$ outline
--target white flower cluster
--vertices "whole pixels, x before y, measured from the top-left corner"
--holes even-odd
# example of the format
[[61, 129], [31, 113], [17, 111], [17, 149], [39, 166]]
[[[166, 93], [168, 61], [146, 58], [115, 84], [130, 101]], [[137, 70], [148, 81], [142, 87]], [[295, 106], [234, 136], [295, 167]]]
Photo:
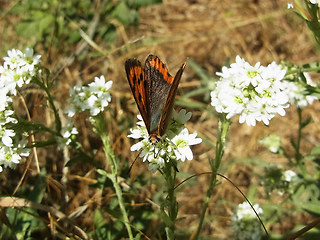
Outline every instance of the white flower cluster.
[[281, 166], [279, 166], [273, 165], [275, 166], [270, 166], [264, 169], [265, 173], [264, 177], [262, 179], [262, 184], [264, 187], [267, 194], [269, 195], [273, 192], [275, 192], [282, 196], [286, 193], [287, 194], [293, 194], [295, 190], [295, 188], [299, 182], [299, 178], [297, 174], [293, 171], [292, 170], [288, 170], [284, 171]]
[[69, 103], [74, 104], [66, 110], [67, 116], [71, 117], [75, 115], [75, 113], [84, 111], [89, 110], [91, 116], [95, 116], [104, 110], [108, 105], [111, 100], [111, 96], [109, 91], [112, 86], [112, 81], [106, 82], [104, 76], [99, 77], [101, 78], [95, 77], [95, 81], [91, 83], [87, 86], [76, 86], [72, 89], [70, 89], [70, 97], [68, 100]]
[[216, 87], [211, 93], [211, 103], [215, 108], [217, 112], [227, 114], [228, 119], [238, 114], [240, 115], [239, 122], [242, 123], [246, 122], [250, 126], [255, 126], [257, 121], [263, 121], [267, 126], [269, 122], [277, 113], [284, 117], [286, 111], [283, 109], [288, 107], [288, 96], [283, 92], [284, 86], [281, 80], [282, 80], [287, 72], [274, 62], [273, 62], [266, 67], [265, 66], [261, 66], [259, 62], [252, 66], [238, 55], [236, 58], [236, 62], [231, 64], [230, 68], [223, 67], [221, 72], [216, 73], [221, 79], [217, 82]]
[[267, 137], [259, 141], [259, 143], [263, 145], [268, 148], [269, 151], [273, 153], [279, 153], [279, 152], [281, 148], [281, 140], [280, 136], [279, 136], [275, 134], [272, 134]]
[[76, 135], [78, 134], [78, 130], [73, 126], [73, 123], [70, 119], [70, 123], [69, 121], [66, 126], [61, 129], [61, 131], [62, 137], [58, 137], [58, 144], [60, 148], [63, 148], [68, 145], [74, 140], [76, 139]]
[[[30, 150], [26, 148], [27, 142], [25, 139], [19, 140], [15, 138], [15, 132], [7, 129], [6, 128], [6, 132], [1, 134], [2, 138], [0, 144], [0, 172], [2, 172], [4, 168], [8, 167], [13, 168], [18, 164], [19, 164], [22, 158], [22, 157], [26, 157], [30, 155], [29, 154]], [[3, 137], [7, 137], [6, 141]], [[1, 132], [4, 129], [0, 129]]]
[[304, 73], [304, 75], [306, 79], [306, 83], [305, 83], [298, 81], [289, 81], [287, 80], [282, 83], [285, 85], [284, 92], [288, 95], [290, 103], [300, 108], [305, 108], [308, 104], [312, 104], [313, 102], [314, 101], [318, 99], [316, 96], [309, 95], [305, 94], [307, 93], [306, 84], [315, 87], [316, 85], [312, 80], [309, 74], [308, 73]]
[[183, 108], [179, 113], [173, 112], [172, 117], [173, 121], [169, 126], [166, 133], [156, 145], [155, 145], [150, 142], [148, 133], [144, 123], [140, 115], [138, 115], [139, 122], [137, 123], [138, 127], [137, 129], [130, 129], [131, 134], [127, 136], [134, 139], [142, 139], [141, 141], [133, 145], [130, 150], [133, 151], [138, 151], [142, 149], [139, 157], [143, 158], [143, 161], [149, 161], [149, 169], [154, 172], [158, 169], [163, 167], [165, 163], [171, 160], [179, 160], [183, 162], [187, 159], [188, 160], [193, 160], [193, 154], [189, 146], [198, 144], [202, 142], [202, 138], [197, 138], [197, 133], [195, 132], [190, 135], [188, 129], [184, 127], [184, 123], [188, 121], [191, 117], [191, 112], [187, 113]]
[[37, 76], [41, 72], [40, 67], [40, 61], [41, 55], [33, 56], [33, 49], [27, 47], [24, 53], [19, 50], [13, 49], [8, 51], [8, 57], [4, 57], [4, 62], [3, 66], [0, 66], [0, 88], [6, 88], [7, 92], [9, 92], [14, 95], [16, 95], [16, 86], [20, 87], [24, 84], [28, 84], [31, 81], [32, 77]]
[[292, 194], [295, 192], [295, 188], [299, 181], [298, 175], [293, 171], [291, 170], [285, 170], [287, 171], [282, 171], [281, 179], [280, 183], [274, 184], [275, 187], [280, 186], [277, 189], [278, 194], [281, 196], [286, 193], [291, 194]]
[[289, 2], [287, 4], [287, 8], [290, 9], [290, 8], [294, 8], [294, 7], [293, 3]]
[[290, 182], [295, 178], [297, 177], [297, 175], [294, 171], [290, 170], [286, 170], [283, 174], [283, 177], [285, 181]]
[[299, 181], [298, 175], [293, 171], [291, 170], [285, 170], [287, 171], [282, 171], [281, 182], [283, 182], [283, 187], [278, 189], [277, 189], [278, 194], [281, 196], [286, 193], [291, 194], [292, 194], [295, 192], [295, 188]]
[[309, 1], [313, 4], [317, 4], [320, 5], [320, 0], [311, 0]]
[[26, 148], [27, 142], [26, 140], [21, 138], [14, 130], [8, 127], [11, 124], [16, 124], [17, 122], [16, 118], [14, 118], [14, 112], [12, 108], [12, 100], [11, 95], [16, 95], [16, 88], [29, 83], [33, 77], [40, 74], [40, 55], [33, 56], [33, 50], [28, 47], [24, 53], [19, 50], [13, 49], [8, 51], [8, 57], [4, 57], [4, 62], [3, 66], [0, 66], [0, 136], [1, 140], [0, 145], [0, 172], [2, 172], [4, 168], [8, 167], [13, 168], [21, 161], [22, 157], [27, 157], [29, 154], [29, 149]]
[[[243, 203], [238, 205], [235, 215], [232, 216], [232, 225], [235, 231], [235, 239], [240, 240], [258, 240], [262, 238], [263, 234], [263, 232], [259, 222], [253, 210], [250, 205], [246, 202]], [[264, 212], [263, 211], [259, 206], [260, 205], [256, 204], [253, 206], [256, 212], [260, 215]]]

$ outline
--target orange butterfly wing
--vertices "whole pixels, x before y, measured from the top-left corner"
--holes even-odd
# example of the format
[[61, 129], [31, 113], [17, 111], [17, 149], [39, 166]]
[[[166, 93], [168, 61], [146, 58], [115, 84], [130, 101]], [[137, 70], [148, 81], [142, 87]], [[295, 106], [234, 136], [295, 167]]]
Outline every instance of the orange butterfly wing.
[[186, 64], [185, 62], [182, 67], [181, 67], [174, 78], [170, 75], [165, 65], [158, 57], [153, 55], [149, 55], [146, 61], [145, 66], [145, 71], [150, 83], [149, 87], [150, 91], [150, 133], [153, 135], [150, 137], [161, 137], [165, 132], [168, 124], [170, 120], [170, 116], [174, 101], [175, 94], [184, 69]]
[[164, 109], [173, 80], [173, 78], [168, 72], [166, 67], [157, 56], [149, 55], [146, 60], [145, 64], [145, 68], [146, 76], [150, 84], [149, 86], [150, 96], [150, 110], [149, 114], [150, 118], [150, 136], [154, 135], [159, 137], [158, 130], [159, 124], [162, 114], [163, 109]]
[[158, 132], [159, 136], [162, 136], [165, 132], [169, 122], [170, 122], [170, 118], [174, 102], [174, 100], [179, 83], [183, 72], [186, 65], [186, 61], [181, 67], [176, 74], [169, 92], [167, 100], [163, 110], [162, 113], [158, 128]]
[[150, 107], [149, 103], [150, 99], [149, 88], [149, 83], [145, 73], [141, 66], [141, 62], [136, 59], [128, 59], [125, 63], [125, 68], [129, 84], [137, 105], [144, 122], [149, 133], [150, 133]]
[[125, 67], [129, 84], [136, 102], [141, 115], [144, 121], [152, 143], [156, 143], [158, 138], [164, 135], [170, 119], [171, 112], [173, 107], [174, 99], [182, 74], [186, 65], [186, 61], [180, 68], [174, 78], [169, 73], [165, 65], [157, 56], [149, 55], [146, 60], [145, 65], [143, 70], [140, 62], [136, 59], [128, 59], [125, 64]]

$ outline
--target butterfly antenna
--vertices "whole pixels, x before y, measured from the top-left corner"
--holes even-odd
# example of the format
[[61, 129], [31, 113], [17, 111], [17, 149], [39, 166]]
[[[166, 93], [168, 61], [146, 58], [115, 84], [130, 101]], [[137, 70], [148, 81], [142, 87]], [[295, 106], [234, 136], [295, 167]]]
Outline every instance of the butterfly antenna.
[[134, 160], [130, 166], [127, 172], [127, 175], [129, 175], [134, 164], [138, 158], [143, 149], [141, 150], [139, 151], [141, 152], [139, 152]]
[[184, 62], [182, 66], [184, 66], [182, 68], [184, 69], [186, 66], [188, 59], [188, 57], [185, 62]]

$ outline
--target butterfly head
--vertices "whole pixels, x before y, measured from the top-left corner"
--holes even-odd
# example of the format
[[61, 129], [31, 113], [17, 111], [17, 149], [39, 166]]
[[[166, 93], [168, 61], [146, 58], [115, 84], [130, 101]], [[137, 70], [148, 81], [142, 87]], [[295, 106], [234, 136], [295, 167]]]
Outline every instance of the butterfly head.
[[151, 133], [149, 136], [149, 140], [151, 144], [155, 145], [160, 141], [161, 137], [157, 135], [159, 134], [155, 133]]

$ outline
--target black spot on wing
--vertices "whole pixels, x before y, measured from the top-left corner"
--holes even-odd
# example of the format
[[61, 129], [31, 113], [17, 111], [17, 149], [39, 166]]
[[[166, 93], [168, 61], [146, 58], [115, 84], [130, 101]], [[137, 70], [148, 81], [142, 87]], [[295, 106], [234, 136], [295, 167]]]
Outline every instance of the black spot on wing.
[[143, 79], [143, 75], [144, 74], [140, 73], [139, 80], [139, 84], [140, 86], [140, 81], [144, 80]]
[[132, 81], [134, 85], [136, 82], [136, 75], [133, 75]]

